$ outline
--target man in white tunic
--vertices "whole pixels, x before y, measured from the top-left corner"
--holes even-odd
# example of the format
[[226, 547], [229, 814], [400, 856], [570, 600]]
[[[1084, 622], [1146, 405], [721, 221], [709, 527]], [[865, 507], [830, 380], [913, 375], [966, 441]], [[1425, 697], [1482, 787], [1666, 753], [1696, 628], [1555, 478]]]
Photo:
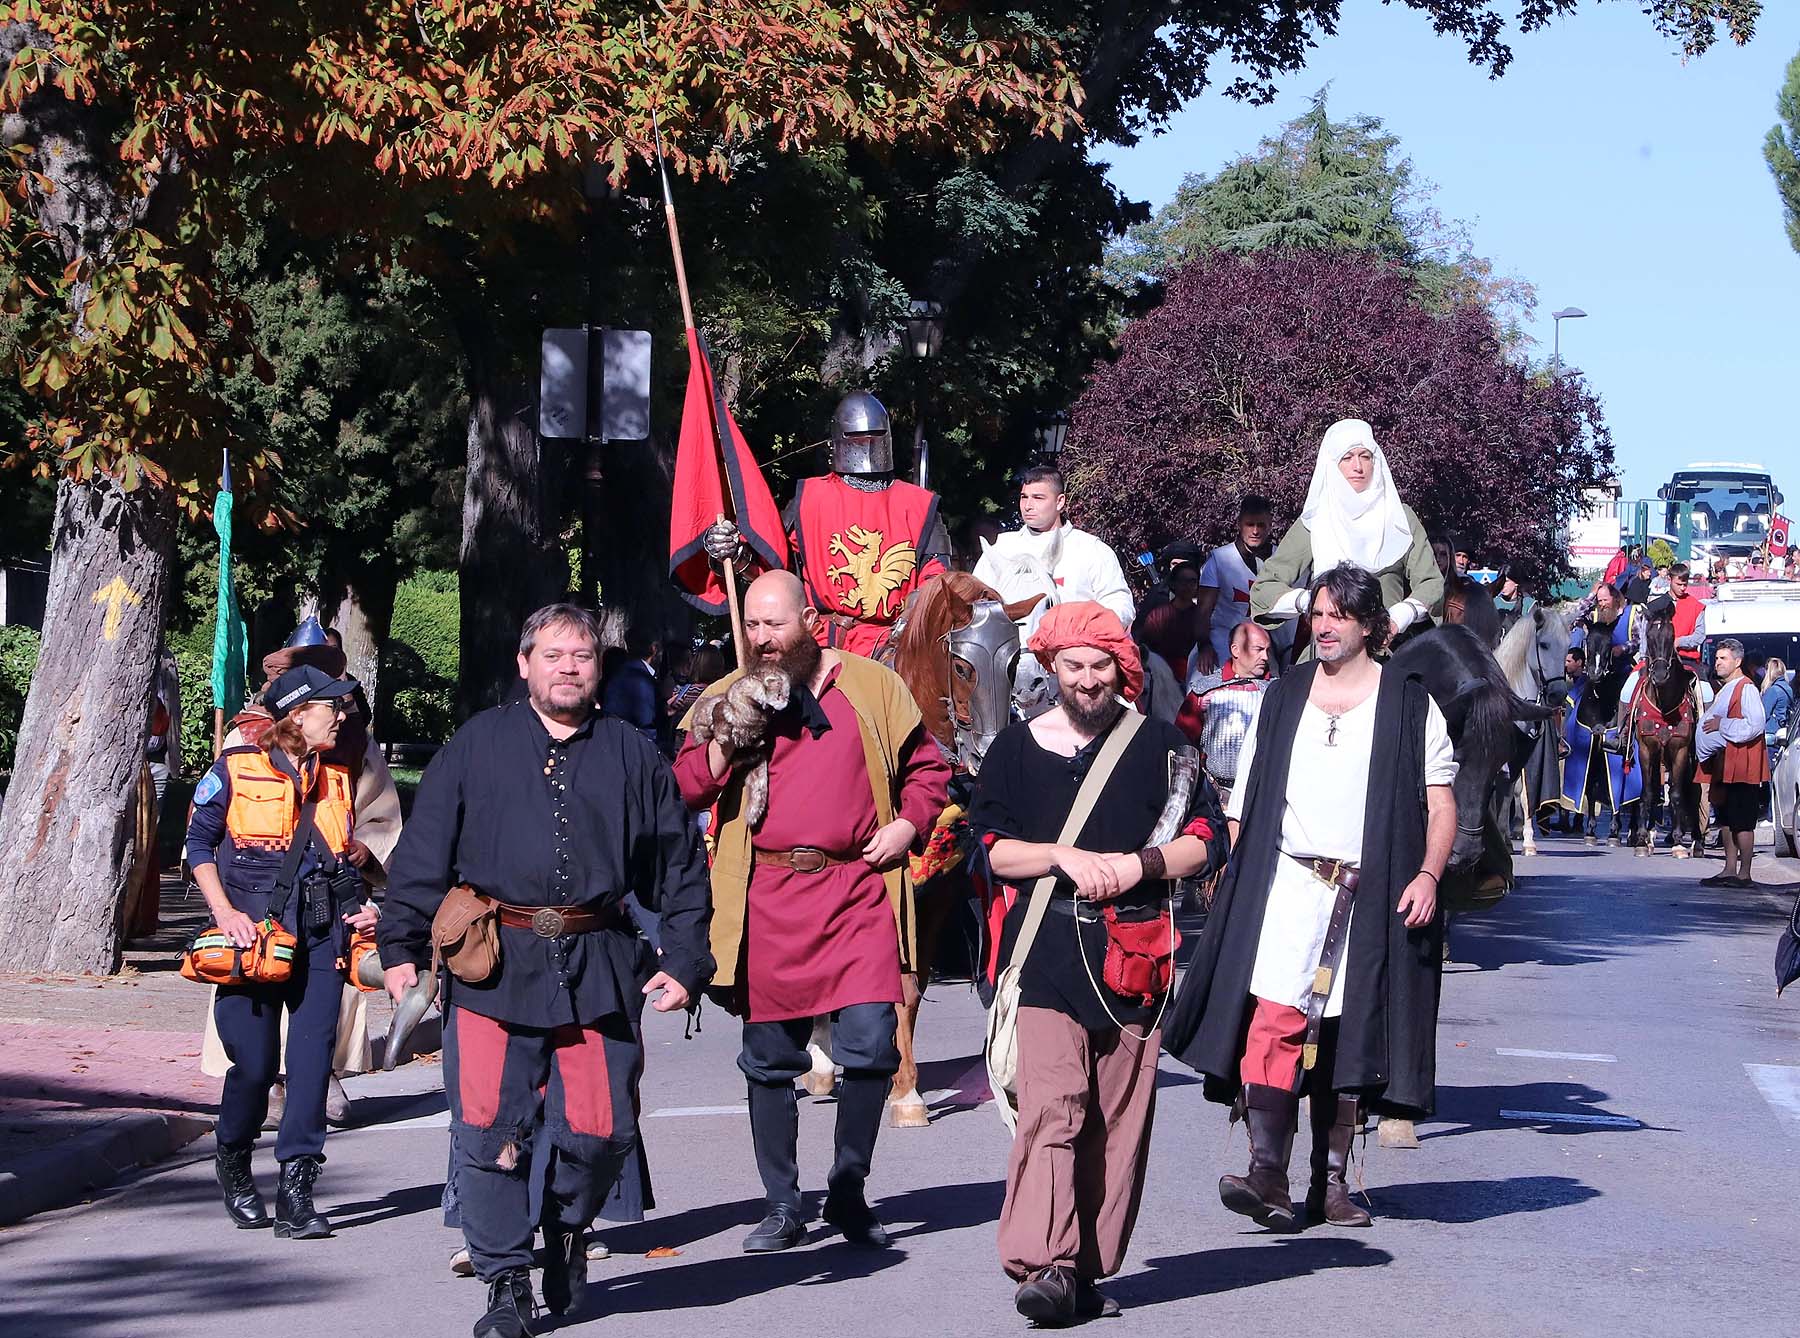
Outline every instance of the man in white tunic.
[[1437, 984], [1443, 930], [1436, 893], [1455, 835], [1454, 756], [1443, 715], [1422, 684], [1373, 660], [1390, 628], [1379, 581], [1359, 567], [1344, 563], [1312, 582], [1307, 613], [1317, 659], [1286, 676], [1261, 697], [1226, 811], [1234, 842], [1233, 858], [1168, 1025], [1167, 1048], [1206, 1077], [1207, 1096], [1233, 1105], [1248, 1120], [1251, 1169], [1219, 1182], [1224, 1205], [1278, 1231], [1299, 1225], [1289, 1194], [1288, 1167], [1302, 1092], [1310, 1095], [1314, 1146], [1308, 1215], [1340, 1226], [1367, 1226], [1371, 1219], [1348, 1195], [1344, 1175], [1364, 1101], [1384, 1113], [1416, 1117], [1432, 1109]]
[[1034, 466], [1023, 474], [1019, 503], [1023, 527], [1005, 533], [985, 548], [973, 574], [1010, 600], [1039, 589], [1025, 572], [1046, 573], [1056, 596], [1038, 609], [1039, 616], [1053, 603], [1095, 601], [1112, 611], [1127, 628], [1133, 624], [1134, 603], [1116, 552], [1099, 537], [1075, 527], [1067, 520], [1068, 499], [1061, 473], [1052, 466]]

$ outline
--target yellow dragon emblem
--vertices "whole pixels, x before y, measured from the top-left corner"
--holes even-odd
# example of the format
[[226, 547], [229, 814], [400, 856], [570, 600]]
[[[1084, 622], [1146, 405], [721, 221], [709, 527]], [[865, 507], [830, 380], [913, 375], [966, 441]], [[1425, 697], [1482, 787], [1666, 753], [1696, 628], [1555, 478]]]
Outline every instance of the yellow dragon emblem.
[[851, 585], [840, 595], [846, 606], [853, 608], [864, 618], [885, 617], [889, 612], [888, 599], [907, 582], [917, 567], [917, 552], [912, 542], [903, 540], [882, 552], [883, 533], [852, 524], [846, 531], [834, 534], [828, 544], [828, 552], [844, 559], [844, 565], [827, 567], [826, 576], [831, 583], [847, 577]]

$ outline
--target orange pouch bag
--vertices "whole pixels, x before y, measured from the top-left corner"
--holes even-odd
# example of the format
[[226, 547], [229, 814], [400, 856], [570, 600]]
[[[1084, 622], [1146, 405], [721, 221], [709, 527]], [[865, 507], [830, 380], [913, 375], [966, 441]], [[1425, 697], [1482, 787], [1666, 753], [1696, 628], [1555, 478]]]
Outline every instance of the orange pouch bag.
[[291, 979], [297, 945], [296, 937], [271, 918], [266, 917], [256, 925], [256, 935], [250, 947], [238, 947], [216, 926], [209, 926], [196, 935], [182, 954], [180, 974], [189, 980], [216, 985], [279, 984]]

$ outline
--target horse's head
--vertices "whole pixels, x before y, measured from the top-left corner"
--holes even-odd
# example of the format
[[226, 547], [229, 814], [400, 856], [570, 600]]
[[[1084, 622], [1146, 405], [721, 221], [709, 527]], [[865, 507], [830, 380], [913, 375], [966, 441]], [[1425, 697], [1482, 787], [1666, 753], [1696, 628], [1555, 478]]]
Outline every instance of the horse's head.
[[1562, 608], [1547, 608], [1540, 603], [1531, 610], [1532, 643], [1530, 651], [1531, 677], [1539, 687], [1539, 700], [1560, 702], [1568, 694], [1567, 659], [1572, 642], [1570, 615]]
[[982, 599], [970, 606], [967, 622], [948, 631], [949, 679], [948, 711], [954, 733], [957, 762], [971, 774], [976, 774], [996, 735], [1010, 722], [1013, 682], [1021, 651], [1017, 625], [1008, 606], [992, 599]]
[[1650, 682], [1660, 688], [1666, 684], [1676, 665], [1675, 634], [1672, 621], [1665, 617], [1657, 617], [1650, 622], [1646, 631], [1647, 663]]

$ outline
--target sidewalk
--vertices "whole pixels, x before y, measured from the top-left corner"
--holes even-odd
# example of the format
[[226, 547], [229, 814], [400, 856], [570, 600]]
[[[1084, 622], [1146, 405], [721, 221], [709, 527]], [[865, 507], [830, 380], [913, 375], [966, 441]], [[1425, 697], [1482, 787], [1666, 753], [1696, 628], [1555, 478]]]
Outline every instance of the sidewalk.
[[[156, 936], [128, 944], [124, 966], [115, 976], [0, 975], [0, 1228], [40, 1212], [79, 1201], [134, 1169], [163, 1160], [212, 1130], [221, 1082], [200, 1072], [200, 1050], [209, 990], [178, 975], [178, 953], [207, 920], [203, 901], [184, 900], [178, 880], [164, 879], [161, 928]], [[391, 1013], [384, 996], [372, 998], [369, 1021], [378, 1059]], [[418, 1049], [436, 1047], [435, 1014], [418, 1033]]]

